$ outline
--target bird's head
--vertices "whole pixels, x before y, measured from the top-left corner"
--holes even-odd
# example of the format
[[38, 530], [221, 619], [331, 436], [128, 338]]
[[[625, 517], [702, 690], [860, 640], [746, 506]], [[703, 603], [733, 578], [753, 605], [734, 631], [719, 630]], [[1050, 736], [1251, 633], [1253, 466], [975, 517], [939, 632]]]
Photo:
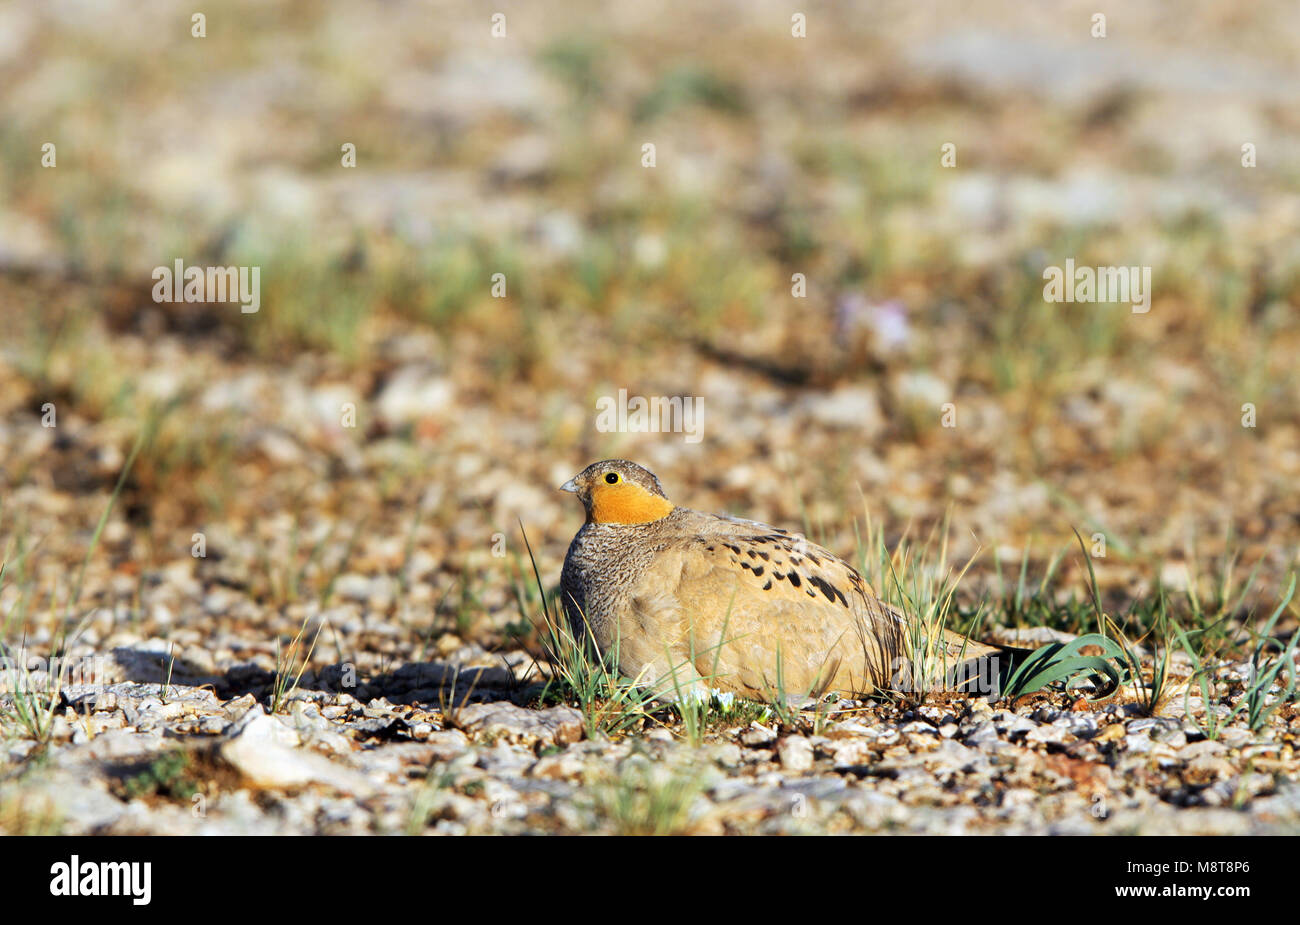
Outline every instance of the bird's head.
[[584, 505], [589, 523], [645, 524], [660, 519], [670, 514], [675, 507], [667, 498], [657, 477], [644, 467], [626, 460], [614, 459], [592, 464], [561, 486], [561, 490], [573, 492]]

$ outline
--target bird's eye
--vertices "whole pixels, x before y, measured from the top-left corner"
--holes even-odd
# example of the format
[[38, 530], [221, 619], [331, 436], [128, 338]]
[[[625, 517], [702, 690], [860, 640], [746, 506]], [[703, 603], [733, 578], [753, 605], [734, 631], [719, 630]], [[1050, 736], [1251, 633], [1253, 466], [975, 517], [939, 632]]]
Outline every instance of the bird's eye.
[[615, 472], [610, 472], [605, 475], [605, 482], [612, 485], [618, 483], [619, 479], [619, 475]]

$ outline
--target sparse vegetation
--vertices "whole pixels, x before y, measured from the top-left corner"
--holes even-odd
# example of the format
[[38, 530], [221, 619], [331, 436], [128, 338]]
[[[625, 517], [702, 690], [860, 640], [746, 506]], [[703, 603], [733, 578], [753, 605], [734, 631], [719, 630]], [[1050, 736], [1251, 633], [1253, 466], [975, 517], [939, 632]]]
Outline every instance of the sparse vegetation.
[[282, 653], [280, 639], [276, 641], [275, 671], [270, 702], [270, 712], [278, 713], [286, 706], [290, 697], [298, 688], [311, 659], [321, 632], [319, 627], [312, 635], [309, 644], [304, 640], [309, 624], [305, 620], [298, 631]]
[[[31, 3], [6, 10], [0, 140], [0, 657], [0, 824], [5, 833], [116, 831], [125, 817], [78, 815], [47, 799], [47, 777], [70, 793], [104, 786], [90, 745], [226, 738], [242, 715], [270, 708], [257, 732], [289, 754], [364, 766], [378, 798], [325, 804], [317, 787], [250, 785], [222, 824], [277, 819], [319, 831], [717, 831], [709, 807], [732, 806], [722, 831], [786, 831], [788, 783], [801, 774], [829, 808], [811, 808], [809, 830], [920, 830], [926, 813], [971, 812], [975, 829], [1125, 831], [1231, 805], [1259, 832], [1282, 810], [1255, 810], [1299, 781], [1296, 477], [1300, 438], [1300, 233], [1293, 158], [1262, 155], [1252, 168], [1205, 124], [1267, 125], [1273, 151], [1294, 150], [1300, 130], [1267, 88], [1297, 60], [1297, 35], [1218, 2], [1178, 27], [1216, 74], [1215, 112], [1195, 121], [1204, 89], [1185, 69], [1104, 73], [1060, 44], [1059, 23], [1033, 20], [1002, 31], [988, 5], [917, 9], [883, 27], [851, 6], [827, 5], [803, 41], [763, 17], [732, 16], [723, 31], [705, 4], [627, 20], [591, 3], [518, 23], [487, 59], [456, 18], [431, 31], [422, 5], [394, 3], [381, 20], [344, 4], [324, 14], [230, 0], [230, 23], [255, 12], [256, 29], [216, 28], [200, 47], [151, 11], [102, 0], [102, 14], [144, 17], [111, 48]], [[672, 677], [668, 704], [568, 623], [553, 582], [580, 514], [552, 489], [560, 472], [613, 455], [651, 461], [677, 502], [794, 527], [854, 562], [885, 600], [912, 615], [907, 689], [848, 703], [789, 689], [779, 671], [763, 705], [725, 697]], [[701, 398], [704, 438], [595, 427], [593, 402], [620, 390]], [[260, 310], [212, 300], [155, 301], [150, 273], [173, 262], [261, 269]], [[1150, 266], [1149, 312], [1120, 303], [1045, 300], [1045, 266]], [[953, 666], [945, 629], [1020, 651], [995, 702], [941, 689]], [[171, 750], [146, 760], [124, 786], [170, 818], [196, 767]], [[555, 728], [476, 737], [453, 721], [487, 698], [554, 712]], [[106, 657], [114, 693], [92, 709], [60, 670], [27, 668], [32, 654], [50, 665]], [[1076, 778], [1144, 799], [1142, 819], [1097, 820]], [[1126, 11], [1127, 61], [1162, 47], [1166, 10]], [[167, 128], [200, 107], [210, 139]], [[1128, 732], [1134, 723], [1160, 737], [1158, 762]], [[510, 818], [488, 815], [506, 786], [517, 792]], [[989, 762], [966, 759], [996, 739]]]
[[195, 777], [188, 752], [178, 749], [161, 754], [146, 766], [123, 777], [120, 783], [120, 791], [125, 800], [153, 796], [183, 802], [188, 802], [201, 787]]
[[696, 820], [692, 818], [692, 810], [702, 789], [699, 770], [691, 767], [675, 768], [664, 767], [643, 759], [632, 758], [625, 761], [615, 774], [595, 783], [591, 789], [590, 807], [597, 820], [611, 826], [614, 834], [658, 836], [688, 834]]

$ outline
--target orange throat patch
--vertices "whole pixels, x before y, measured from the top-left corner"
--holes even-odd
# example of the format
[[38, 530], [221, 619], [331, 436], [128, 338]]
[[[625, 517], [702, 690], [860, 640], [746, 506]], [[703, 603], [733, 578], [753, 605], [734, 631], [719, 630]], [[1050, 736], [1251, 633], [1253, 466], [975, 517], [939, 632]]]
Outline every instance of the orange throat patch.
[[661, 519], [671, 513], [675, 506], [671, 502], [636, 485], [624, 482], [617, 485], [598, 485], [591, 491], [591, 508], [588, 520], [593, 523], [613, 523], [630, 524], [647, 523]]

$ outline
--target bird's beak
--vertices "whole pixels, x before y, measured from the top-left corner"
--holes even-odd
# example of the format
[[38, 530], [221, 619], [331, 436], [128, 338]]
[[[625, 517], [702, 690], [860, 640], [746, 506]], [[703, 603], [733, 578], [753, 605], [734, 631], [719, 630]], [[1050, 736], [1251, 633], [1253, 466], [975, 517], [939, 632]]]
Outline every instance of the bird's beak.
[[572, 478], [559, 487], [559, 490], [563, 491], [576, 493], [578, 489], [575, 479]]

